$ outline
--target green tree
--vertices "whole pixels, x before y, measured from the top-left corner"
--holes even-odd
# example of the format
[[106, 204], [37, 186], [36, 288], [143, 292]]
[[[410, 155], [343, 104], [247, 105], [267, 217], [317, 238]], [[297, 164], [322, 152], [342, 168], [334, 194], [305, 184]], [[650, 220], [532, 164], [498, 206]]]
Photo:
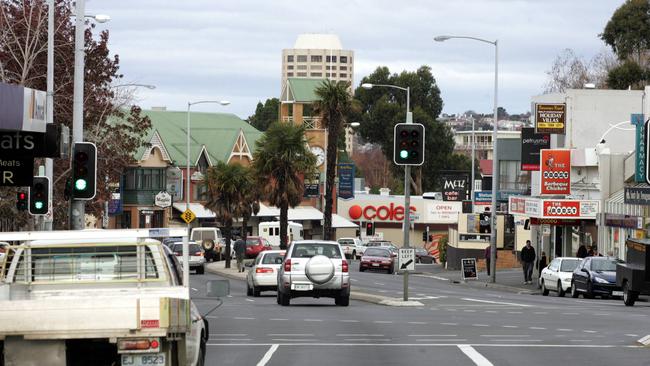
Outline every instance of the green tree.
[[226, 259], [225, 267], [230, 269], [230, 245], [232, 234], [233, 221], [243, 216], [242, 207], [246, 195], [243, 188], [254, 185], [254, 180], [250, 169], [238, 163], [232, 164], [227, 164], [221, 160], [215, 166], [211, 167], [206, 171], [204, 183], [206, 190], [206, 203], [203, 205], [208, 209], [214, 212], [218, 220], [222, 222], [224, 228]]
[[258, 102], [255, 112], [252, 116], [248, 117], [248, 123], [256, 128], [261, 131], [266, 131], [271, 124], [278, 121], [279, 115], [280, 102], [278, 98], [272, 98], [266, 100], [264, 104]]
[[609, 21], [600, 37], [607, 45], [609, 45], [620, 60], [632, 59], [638, 64], [643, 65], [647, 63], [647, 52], [650, 45], [650, 3], [646, 0], [628, 0], [616, 10]]
[[648, 78], [648, 73], [650, 70], [644, 69], [635, 62], [630, 60], [624, 62], [610, 71], [607, 78], [607, 83], [610, 88], [615, 89], [626, 89], [630, 88], [635, 89], [643, 89], [645, 82]]
[[258, 141], [258, 147], [254, 154], [253, 167], [257, 179], [257, 183], [261, 190], [261, 197], [280, 209], [280, 248], [286, 249], [287, 241], [288, 208], [297, 206], [302, 201], [304, 190], [303, 177], [315, 172], [316, 157], [309, 150], [304, 126], [281, 123], [272, 123], [266, 132]]
[[347, 116], [351, 115], [354, 109], [354, 105], [352, 97], [348, 91], [350, 84], [346, 82], [325, 80], [320, 86], [316, 88], [315, 93], [320, 99], [314, 103], [314, 112], [321, 117], [321, 122], [327, 131], [326, 179], [323, 236], [324, 240], [333, 240], [333, 235], [331, 226], [333, 203], [333, 189], [335, 181], [337, 158], [339, 139]]

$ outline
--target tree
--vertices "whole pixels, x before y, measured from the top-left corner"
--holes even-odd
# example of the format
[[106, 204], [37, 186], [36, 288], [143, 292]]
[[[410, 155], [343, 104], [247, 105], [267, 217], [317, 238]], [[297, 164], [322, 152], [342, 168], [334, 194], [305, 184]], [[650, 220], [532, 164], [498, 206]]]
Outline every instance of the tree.
[[550, 70], [546, 72], [548, 79], [545, 88], [545, 93], [562, 92], [568, 89], [582, 89], [586, 83], [593, 83], [598, 88], [605, 88], [607, 84], [608, 71], [615, 67], [617, 63], [614, 57], [610, 52], [604, 51], [594, 56], [590, 61], [586, 61], [583, 57], [577, 56], [571, 48], [565, 49], [556, 57]]
[[609, 72], [607, 80], [607, 84], [613, 89], [626, 89], [631, 88], [640, 90], [644, 88], [646, 79], [647, 81], [650, 70], [644, 69], [635, 62], [630, 60], [623, 62], [623, 63]]
[[599, 35], [604, 42], [611, 47], [614, 53], [618, 56], [619, 60], [633, 60], [638, 64], [644, 66], [647, 64], [647, 53], [650, 46], [650, 3], [646, 0], [628, 0], [616, 10], [607, 24], [602, 34]]
[[278, 98], [272, 98], [266, 100], [264, 104], [258, 102], [255, 112], [252, 116], [248, 117], [248, 123], [254, 127], [261, 131], [266, 131], [271, 124], [278, 121], [279, 115], [280, 102]]
[[287, 249], [287, 238], [288, 208], [297, 206], [301, 202], [304, 192], [303, 177], [315, 172], [316, 157], [309, 150], [304, 127], [278, 122], [272, 124], [258, 141], [256, 150], [254, 154], [253, 165], [258, 185], [261, 189], [263, 199], [267, 200], [273, 205], [280, 208], [280, 249]]
[[237, 163], [233, 164], [227, 164], [220, 160], [215, 166], [209, 168], [206, 172], [204, 183], [206, 190], [206, 203], [203, 205], [208, 209], [214, 212], [218, 220], [224, 225], [226, 262], [224, 268], [230, 268], [230, 247], [232, 232], [233, 221], [243, 216], [243, 212], [245, 208], [243, 204], [247, 194], [244, 188], [249, 188], [254, 185], [254, 181], [251, 169]]
[[[133, 155], [141, 145], [151, 125], [149, 119], [141, 116], [139, 107], [130, 107], [123, 101], [116, 104], [114, 83], [123, 77], [119, 72], [119, 59], [117, 55], [111, 57], [108, 47], [109, 32], [103, 30], [95, 40], [92, 31], [94, 26], [90, 24], [85, 31], [85, 49], [84, 120], [85, 140], [97, 143], [99, 149], [97, 196], [87, 207], [87, 212], [97, 214], [103, 210], [103, 203], [110, 198], [107, 183], [118, 182], [125, 167], [133, 162]], [[40, 90], [46, 90], [47, 56], [47, 2], [43, 0], [15, 1], [0, 1], [0, 81], [21, 85]], [[74, 27], [72, 21], [72, 0], [55, 0], [54, 65], [54, 122], [72, 128], [74, 56]], [[55, 228], [67, 227], [68, 207], [55, 203], [64, 202], [64, 184], [70, 175], [69, 162], [55, 159], [53, 193]], [[13, 201], [0, 200], [0, 205], [13, 205]]]
[[333, 189], [335, 181], [338, 145], [340, 136], [347, 116], [353, 113], [354, 105], [353, 100], [348, 91], [349, 86], [348, 82], [326, 80], [320, 86], [316, 88], [315, 93], [319, 99], [314, 104], [314, 112], [320, 116], [322, 125], [326, 128], [327, 132], [326, 186], [325, 189], [325, 201], [323, 235], [324, 240], [334, 240], [331, 225], [333, 202]]

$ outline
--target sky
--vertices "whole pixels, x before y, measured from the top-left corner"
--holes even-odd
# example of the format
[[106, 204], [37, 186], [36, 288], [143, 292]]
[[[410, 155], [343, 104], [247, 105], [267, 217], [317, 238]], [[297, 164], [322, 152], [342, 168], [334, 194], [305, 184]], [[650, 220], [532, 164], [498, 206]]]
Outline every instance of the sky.
[[611, 15], [625, 0], [331, 0], [327, 1], [293, 0], [239, 0], [233, 1], [199, 0], [86, 0], [86, 14], [109, 14], [111, 21], [97, 26], [110, 32], [109, 49], [120, 57], [120, 70], [125, 76], [121, 83], [138, 83], [155, 85], [156, 89], [137, 88], [136, 103], [145, 109], [155, 106], [166, 106], [168, 110], [186, 110], [188, 102], [203, 100], [229, 100], [230, 106], [207, 104], [193, 106], [191, 110], [233, 113], [244, 119], [253, 114], [257, 103], [273, 97], [280, 98], [282, 49], [292, 48], [298, 35], [305, 33], [329, 33], [338, 35], [344, 48], [355, 52], [354, 86], [379, 66], [387, 66], [391, 72], [412, 71], [423, 65], [429, 65], [440, 89], [444, 105], [443, 113], [452, 114], [472, 110], [482, 113], [491, 113], [494, 101], [494, 45], [459, 38], [437, 43], [432, 38], [438, 35], [463, 35], [498, 41], [498, 104], [512, 114], [529, 112], [531, 97], [542, 93], [553, 61], [563, 49], [568, 48], [587, 60], [607, 48], [599, 37]]

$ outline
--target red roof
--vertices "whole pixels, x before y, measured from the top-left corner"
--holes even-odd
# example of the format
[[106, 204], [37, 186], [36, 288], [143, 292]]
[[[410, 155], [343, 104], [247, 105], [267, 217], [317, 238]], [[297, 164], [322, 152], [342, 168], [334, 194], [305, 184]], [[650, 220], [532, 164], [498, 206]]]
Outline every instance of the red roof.
[[492, 176], [493, 163], [492, 160], [482, 159], [481, 159], [479, 163], [480, 165], [480, 170], [483, 176]]

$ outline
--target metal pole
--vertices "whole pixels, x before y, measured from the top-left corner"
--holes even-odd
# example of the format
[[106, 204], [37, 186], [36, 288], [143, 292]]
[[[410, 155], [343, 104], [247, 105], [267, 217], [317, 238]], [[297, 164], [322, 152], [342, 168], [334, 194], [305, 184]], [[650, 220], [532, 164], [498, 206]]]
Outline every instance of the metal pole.
[[475, 178], [475, 119], [471, 116], [472, 120], [471, 149], [471, 178], [470, 195], [470, 199], [472, 203], [472, 213], [474, 209], [474, 188], [475, 182], [474, 184]]
[[[54, 68], [54, 14], [55, 2], [54, 0], [50, 0], [48, 4], [48, 23], [47, 66], [47, 94], [46, 107], [47, 111], [46, 116], [48, 124], [53, 123], [53, 115], [54, 111], [53, 100], [53, 92], [54, 78], [53, 74]], [[48, 204], [48, 215], [44, 216], [43, 226], [43, 230], [51, 231], [53, 222], [52, 217], [53, 213], [52, 196], [53, 191], [52, 184], [50, 184], [50, 188]], [[53, 159], [49, 158], [45, 158], [45, 175], [49, 178], [50, 182], [53, 182]]]
[[[73, 97], [73, 143], [79, 142], [83, 142], [83, 120], [84, 78], [85, 52], [85, 0], [76, 0], [75, 36], [74, 86]], [[85, 210], [85, 201], [72, 199], [71, 203], [72, 207], [71, 218], [71, 229], [76, 230], [82, 230], [85, 226], [84, 220]]]
[[[190, 202], [190, 129], [191, 125], [190, 114], [190, 110], [192, 103], [188, 102], [187, 111], [187, 143], [186, 176], [186, 210], [189, 210]], [[187, 222], [187, 236], [183, 238], [182, 254], [183, 262], [183, 285], [189, 288], [189, 242], [188, 242], [191, 232], [191, 224]]]
[[[409, 241], [410, 225], [410, 165], [405, 165], [404, 192], [405, 197], [404, 210], [403, 237], [403, 247], [406, 248], [410, 247]], [[408, 271], [404, 271], [403, 276], [403, 300], [408, 302], [408, 285], [409, 275]], [[410, 87], [406, 88], [407, 95], [406, 106], [407, 110], [406, 117], [406, 123], [413, 123], [410, 108]]]
[[491, 216], [491, 220], [490, 224], [491, 228], [490, 245], [491, 250], [490, 255], [491, 276], [490, 280], [492, 283], [496, 282], [496, 230], [496, 222], [497, 218], [496, 205], [497, 191], [496, 187], [499, 180], [498, 163], [497, 151], [498, 119], [498, 40], [494, 40], [495, 52], [495, 71], [494, 94], [494, 104], [493, 135], [492, 139], [493, 145], [493, 170], [492, 179]]

